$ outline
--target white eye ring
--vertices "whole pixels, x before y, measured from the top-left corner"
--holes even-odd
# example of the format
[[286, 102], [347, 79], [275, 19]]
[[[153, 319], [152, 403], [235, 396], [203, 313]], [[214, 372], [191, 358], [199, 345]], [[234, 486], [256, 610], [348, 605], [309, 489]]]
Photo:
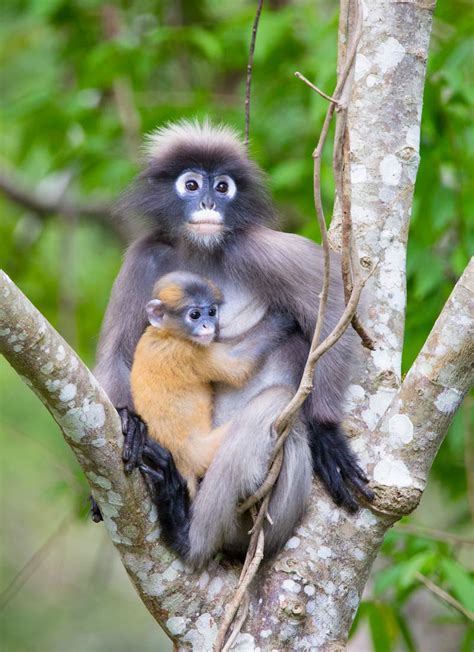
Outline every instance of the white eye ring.
[[[230, 199], [234, 197], [237, 191], [235, 182], [230, 176], [226, 175], [221, 175], [215, 178], [213, 189], [217, 192]], [[222, 182], [226, 183], [228, 187], [226, 191], [222, 192], [217, 190], [217, 186]]]
[[[201, 174], [192, 171], [188, 171], [181, 174], [177, 179], [175, 183], [175, 187], [178, 194], [182, 197], [193, 193], [202, 188], [203, 184], [203, 178]], [[186, 184], [191, 181], [196, 182], [198, 187], [194, 190], [189, 190], [186, 186]]]

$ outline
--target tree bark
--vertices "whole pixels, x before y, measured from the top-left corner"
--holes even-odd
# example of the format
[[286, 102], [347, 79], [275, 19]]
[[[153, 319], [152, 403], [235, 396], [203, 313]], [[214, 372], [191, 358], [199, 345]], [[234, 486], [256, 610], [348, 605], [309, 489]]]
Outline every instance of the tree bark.
[[[342, 650], [372, 564], [388, 527], [417, 506], [432, 461], [455, 412], [473, 380], [473, 315], [474, 265], [471, 261], [452, 293], [412, 369], [401, 384], [401, 358], [405, 303], [405, 254], [410, 210], [417, 168], [422, 96], [433, 3], [413, 0], [398, 2], [366, 0], [364, 4], [363, 32], [357, 55], [352, 91], [346, 117], [349, 150], [352, 220], [362, 262], [379, 263], [365, 295], [363, 319], [377, 342], [374, 352], [365, 351], [360, 373], [349, 389], [348, 424], [355, 448], [374, 480], [375, 504], [351, 516], [335, 507], [315, 480], [311, 504], [306, 517], [279, 556], [263, 565], [252, 587], [249, 616], [237, 641], [242, 650], [296, 649]], [[3, 272], [0, 277], [0, 350], [52, 413], [84, 470], [103, 515], [107, 529], [142, 600], [175, 643], [176, 650], [211, 650], [221, 616], [238, 580], [239, 567], [221, 559], [214, 560], [203, 570], [196, 574], [160, 543], [156, 512], [136, 471], [127, 477], [122, 471], [120, 426], [115, 410], [89, 370]], [[336, 212], [331, 236], [337, 244], [340, 222]]]

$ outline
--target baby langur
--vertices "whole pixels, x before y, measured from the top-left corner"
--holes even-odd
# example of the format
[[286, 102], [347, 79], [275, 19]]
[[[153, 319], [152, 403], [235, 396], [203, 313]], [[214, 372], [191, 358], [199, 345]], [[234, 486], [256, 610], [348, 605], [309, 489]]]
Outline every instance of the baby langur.
[[[271, 337], [250, 338], [248, 342], [229, 343], [215, 342], [219, 329], [218, 313], [223, 297], [218, 287], [202, 277], [186, 272], [173, 272], [162, 277], [155, 285], [152, 298], [145, 307], [150, 324], [140, 339], [136, 348], [131, 373], [131, 390], [135, 409], [147, 426], [149, 435], [170, 451], [177, 467], [187, 482], [191, 498], [196, 495], [198, 480], [204, 476], [228, 429], [228, 424], [212, 429], [213, 395], [211, 382], [222, 382], [234, 387], [241, 387], [249, 378], [267, 351]], [[280, 329], [283, 334], [285, 327], [280, 316], [269, 318], [269, 328]]]

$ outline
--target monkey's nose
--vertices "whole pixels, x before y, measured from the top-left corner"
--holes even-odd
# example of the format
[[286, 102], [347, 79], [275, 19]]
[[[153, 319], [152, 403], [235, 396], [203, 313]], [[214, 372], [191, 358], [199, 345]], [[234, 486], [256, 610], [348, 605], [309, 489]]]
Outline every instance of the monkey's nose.
[[201, 210], [207, 210], [205, 209], [214, 210], [216, 206], [214, 201], [211, 198], [207, 197], [205, 199], [200, 202], [200, 206]]

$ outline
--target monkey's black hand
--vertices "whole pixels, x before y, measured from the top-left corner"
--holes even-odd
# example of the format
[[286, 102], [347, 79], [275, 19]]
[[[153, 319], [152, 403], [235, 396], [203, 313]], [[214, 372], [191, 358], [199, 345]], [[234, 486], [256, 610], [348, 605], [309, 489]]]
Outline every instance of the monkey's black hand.
[[89, 500], [91, 504], [90, 509], [90, 514], [93, 521], [93, 522], [98, 523], [103, 521], [103, 518], [98, 505], [92, 495], [89, 495]]
[[129, 473], [140, 464], [147, 434], [147, 430], [146, 426], [138, 416], [127, 408], [116, 408], [120, 417], [122, 426], [122, 431], [124, 435], [124, 442], [122, 456], [126, 472]]
[[355, 454], [351, 451], [347, 440], [338, 424], [331, 424], [313, 423], [310, 428], [310, 435], [309, 440], [312, 457], [314, 473], [319, 477], [336, 504], [345, 508], [352, 513], [356, 512], [359, 505], [353, 491], [354, 487], [369, 502], [373, 500], [375, 494], [366, 484], [370, 481], [358, 464]]
[[186, 557], [189, 549], [190, 500], [186, 481], [177, 470], [170, 452], [148, 437], [143, 448], [142, 462], [139, 467], [148, 487], [152, 500], [157, 506], [160, 525], [163, 540], [182, 557]]

